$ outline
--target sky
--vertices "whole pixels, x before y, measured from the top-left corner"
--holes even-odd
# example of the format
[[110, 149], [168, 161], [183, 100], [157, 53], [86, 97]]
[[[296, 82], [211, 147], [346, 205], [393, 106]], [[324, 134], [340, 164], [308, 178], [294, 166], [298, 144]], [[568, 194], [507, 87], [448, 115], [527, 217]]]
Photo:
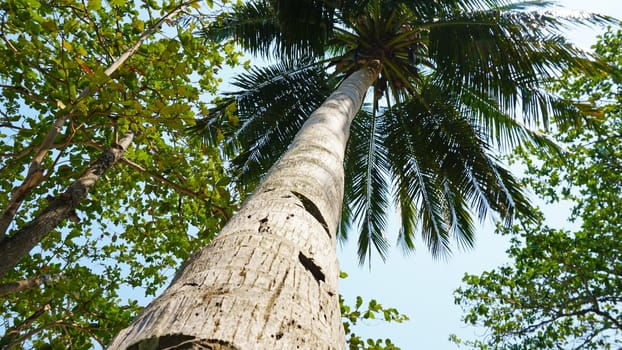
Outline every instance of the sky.
[[[448, 340], [450, 334], [455, 334], [464, 339], [473, 339], [485, 336], [485, 330], [467, 326], [461, 320], [463, 313], [459, 306], [454, 305], [453, 291], [460, 286], [461, 280], [465, 273], [478, 274], [509, 262], [505, 252], [509, 245], [508, 238], [494, 234], [494, 224], [488, 223], [480, 228], [475, 248], [469, 251], [455, 251], [450, 260], [434, 260], [420, 240], [415, 253], [405, 256], [399, 248], [394, 249], [384, 263], [379, 260], [372, 261], [371, 270], [367, 265], [359, 267], [356, 252], [356, 239], [337, 249], [342, 270], [348, 273], [348, 278], [340, 282], [340, 291], [348, 303], [353, 304], [354, 299], [358, 294], [366, 300], [374, 298], [385, 307], [393, 307], [409, 316], [410, 321], [400, 324], [393, 323], [387, 324], [378, 320], [365, 321], [355, 329], [356, 333], [365, 338], [390, 338], [393, 343], [405, 350], [423, 349], [430, 350], [452, 350], [458, 347]], [[565, 8], [600, 13], [622, 19], [622, 0], [560, 0], [556, 3]], [[583, 28], [569, 32], [569, 38], [581, 47], [587, 50], [596, 40], [596, 35], [602, 32], [603, 28]], [[566, 225], [564, 212], [566, 208], [546, 208], [545, 212], [550, 224], [560, 228]], [[399, 226], [396, 215], [391, 220], [386, 234], [390, 237], [395, 237]]]

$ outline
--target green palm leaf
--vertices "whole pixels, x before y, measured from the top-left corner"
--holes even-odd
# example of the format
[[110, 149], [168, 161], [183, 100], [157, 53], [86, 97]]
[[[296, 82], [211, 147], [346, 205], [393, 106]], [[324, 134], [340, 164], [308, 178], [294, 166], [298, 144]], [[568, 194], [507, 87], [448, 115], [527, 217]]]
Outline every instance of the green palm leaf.
[[[547, 100], [537, 93], [544, 82], [553, 80], [555, 74], [563, 70], [572, 69], [583, 71], [606, 71], [608, 68], [585, 52], [568, 43], [557, 31], [564, 23], [561, 19], [542, 12], [517, 11], [511, 7], [468, 12], [456, 12], [432, 22], [424, 21], [420, 24], [413, 24], [429, 30], [429, 56], [435, 64], [435, 72], [440, 80], [457, 88], [468, 88], [481, 93], [485, 92], [496, 97], [503, 108], [509, 111], [513, 111], [519, 108], [528, 112], [537, 111], [545, 113], [529, 114], [533, 117], [539, 116], [547, 123], [547, 109], [551, 107]], [[593, 15], [580, 18], [568, 18], [570, 22], [582, 21], [593, 23], [612, 21], [609, 17]]]
[[[358, 224], [359, 228], [358, 250], [363, 264], [365, 256], [370, 256], [373, 246], [379, 253], [384, 260], [389, 246], [384, 234], [387, 221], [387, 210], [389, 206], [388, 165], [388, 156], [384, 145], [384, 137], [378, 131], [381, 127], [382, 120], [376, 114], [372, 107], [372, 111], [362, 110], [353, 122], [345, 158], [345, 190], [342, 223]], [[347, 229], [341, 229], [342, 238], [346, 238]]]
[[334, 27], [334, 8], [324, 5], [322, 1], [308, 0], [289, 1], [285, 0], [264, 0], [260, 1], [245, 2], [238, 6], [235, 6], [232, 12], [227, 12], [204, 29], [200, 34], [210, 41], [222, 41], [228, 39], [235, 39], [237, 43], [254, 55], [295, 58], [299, 58], [311, 55], [321, 55], [324, 51], [326, 42]]
[[[233, 168], [249, 187], [253, 187], [267, 170], [284, 151], [309, 114], [323, 102], [332, 89], [322, 69], [307, 59], [295, 62], [284, 62], [267, 67], [253, 69], [236, 77], [231, 83], [240, 90], [225, 94], [226, 98], [219, 102], [212, 112], [194, 131], [203, 135], [212, 135], [214, 130], [219, 127], [227, 144], [234, 144], [233, 149], [241, 151], [232, 161]], [[237, 117], [237, 126], [230, 125], [228, 112], [233, 111]]]
[[276, 18], [275, 10], [268, 1], [255, 1], [253, 2], [247, 2], [239, 6], [234, 7], [233, 12], [226, 12], [199, 33], [207, 40], [218, 42], [226, 40], [233, 39], [246, 50], [255, 55], [259, 54], [266, 55], [271, 52], [275, 45], [278, 50], [280, 43], [280, 28]]
[[[518, 183], [495, 159], [487, 141], [489, 137], [477, 126], [477, 119], [462, 109], [457, 95], [452, 98], [451, 93], [429, 84], [424, 87], [422, 97], [397, 106], [386, 119], [387, 147], [390, 154], [391, 172], [394, 179], [400, 210], [407, 210], [406, 214], [402, 213], [402, 218], [412, 215], [412, 207], [418, 207], [421, 220], [418, 222], [426, 243], [434, 254], [449, 252], [450, 238], [454, 238], [463, 248], [473, 244], [473, 225], [469, 207], [473, 208], [480, 219], [487, 217], [490, 211], [497, 212], [504, 220], [509, 220], [515, 210], [526, 210], [528, 205]], [[412, 220], [406, 220], [402, 225], [399, 241], [405, 248], [410, 249], [414, 247]], [[437, 201], [435, 205], [424, 205], [429, 200]]]
[[[463, 105], [463, 111], [470, 114], [476, 119], [475, 123], [488, 138], [487, 142], [493, 144], [501, 151], [510, 151], [515, 147], [527, 143], [532, 144], [554, 155], [560, 154], [561, 150], [555, 142], [545, 134], [534, 130], [533, 127], [538, 127], [533, 122], [532, 125], [519, 122], [516, 117], [503, 111], [496, 101], [488, 95], [465, 89], [460, 94], [460, 101]], [[563, 101], [548, 94], [544, 96], [550, 100], [549, 104], [553, 106], [550, 113], [554, 113], [558, 122], [572, 118], [572, 124], [577, 125], [585, 117], [567, 101]], [[532, 109], [533, 114], [539, 112]]]

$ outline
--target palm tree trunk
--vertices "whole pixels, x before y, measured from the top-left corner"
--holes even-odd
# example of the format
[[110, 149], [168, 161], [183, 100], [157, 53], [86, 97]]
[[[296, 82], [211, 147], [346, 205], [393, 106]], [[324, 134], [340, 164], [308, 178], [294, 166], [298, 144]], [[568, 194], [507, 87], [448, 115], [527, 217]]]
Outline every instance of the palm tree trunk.
[[379, 74], [379, 63], [375, 62], [351, 75], [309, 118], [297, 135], [289, 149], [215, 239], [186, 262], [166, 291], [149, 305], [130, 327], [120, 332], [108, 349], [161, 349], [165, 348], [206, 349], [343, 349], [346, 343], [340, 315], [338, 296], [338, 281], [339, 269], [336, 254], [336, 232], [340, 218], [344, 183], [343, 159], [351, 121], [361, 105], [365, 93]]
[[88, 171], [75, 182], [60, 196], [51, 200], [48, 206], [33, 220], [14, 234], [0, 242], [0, 279], [8, 272], [35, 246], [48, 234], [64, 220], [71, 217], [76, 207], [86, 196], [104, 172], [118, 161], [134, 138], [134, 133], [128, 132], [116, 144], [105, 152], [89, 167]]

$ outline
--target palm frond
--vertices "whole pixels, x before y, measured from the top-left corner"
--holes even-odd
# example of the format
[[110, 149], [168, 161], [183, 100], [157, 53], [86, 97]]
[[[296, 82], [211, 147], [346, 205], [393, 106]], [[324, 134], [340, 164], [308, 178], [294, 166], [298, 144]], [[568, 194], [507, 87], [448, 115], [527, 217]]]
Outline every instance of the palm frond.
[[232, 161], [232, 165], [248, 183], [255, 183], [285, 150], [306, 119], [323, 101], [331, 91], [330, 83], [326, 78], [324, 71], [312, 61], [304, 60], [297, 62], [281, 63], [262, 68], [255, 68], [235, 78], [232, 84], [241, 90], [227, 94], [228, 98], [233, 98], [236, 102], [239, 127], [229, 137], [239, 143], [242, 153]]
[[[556, 74], [564, 70], [597, 71], [608, 71], [607, 65], [567, 42], [557, 31], [565, 23], [560, 19], [544, 12], [510, 11], [503, 11], [495, 9], [465, 13], [457, 12], [434, 22], [422, 25], [429, 29], [429, 54], [435, 65], [435, 73], [440, 80], [455, 88], [467, 88], [494, 96], [506, 110], [512, 110], [527, 102], [526, 108], [538, 108], [542, 113], [553, 106], [536, 93], [543, 83], [553, 80]], [[596, 15], [580, 19], [567, 19], [573, 23], [578, 23], [606, 21], [607, 17]], [[539, 113], [530, 117], [543, 117], [546, 122], [546, 114]]]
[[[489, 138], [478, 124], [478, 120], [463, 111], [458, 96], [430, 85], [421, 88], [425, 93], [418, 98], [397, 106], [387, 121], [387, 139], [391, 141], [386, 146], [390, 154], [390, 171], [395, 183], [400, 210], [412, 211], [412, 207], [417, 208], [420, 218], [418, 226], [427, 245], [435, 256], [442, 256], [449, 253], [451, 239], [456, 240], [461, 247], [469, 247], [473, 244], [474, 230], [472, 214], [483, 220], [494, 212], [499, 214], [503, 220], [510, 220], [515, 210], [526, 211], [529, 206], [519, 184], [494, 156], [488, 143]], [[413, 239], [405, 234], [414, 234], [412, 220], [404, 222], [398, 242], [407, 250], [413, 248]], [[408, 217], [412, 212], [401, 216]]]
[[311, 55], [322, 56], [324, 52], [325, 46], [335, 27], [335, 20], [336, 8], [332, 6], [330, 1], [314, 0], [299, 0], [295, 1], [287, 0], [272, 0], [276, 3], [277, 13], [277, 17], [282, 34], [280, 46], [283, 52], [292, 57], [297, 57]]
[[407, 7], [414, 17], [427, 20], [438, 19], [457, 12], [469, 12], [492, 8], [497, 8], [509, 5], [513, 2], [510, 0], [449, 0], [445, 1], [427, 0], [421, 0], [416, 2], [398, 1], [391, 1], [393, 8], [397, 5], [404, 5]]
[[[391, 112], [391, 118], [386, 118], [385, 132], [388, 140], [386, 147], [391, 155], [389, 159], [390, 176], [393, 180], [393, 185], [397, 192], [398, 208], [402, 213], [401, 217], [407, 220], [402, 222], [398, 242], [406, 251], [414, 248], [415, 223], [421, 234], [426, 244], [435, 257], [449, 252], [449, 238], [451, 234], [448, 230], [446, 205], [441, 185], [436, 175], [438, 168], [439, 160], [434, 158], [433, 154], [428, 153], [427, 135], [419, 125], [412, 125], [411, 115], [397, 108]], [[419, 115], [415, 122], [421, 120]]]
[[374, 106], [371, 111], [365, 109], [359, 112], [351, 127], [351, 134], [346, 151], [345, 168], [345, 179], [344, 214], [341, 219], [357, 225], [351, 225], [359, 228], [358, 250], [361, 264], [372, 255], [372, 247], [379, 253], [381, 258], [385, 259], [389, 246], [384, 234], [387, 223], [387, 211], [389, 204], [388, 180], [386, 167], [388, 163], [386, 150], [383, 145], [383, 136], [378, 131], [380, 121], [374, 111], [378, 108]]
[[225, 40], [233, 40], [245, 50], [252, 54], [268, 58], [272, 56], [276, 57], [297, 59], [306, 56], [322, 57], [327, 42], [335, 25], [335, 8], [327, 5], [324, 1], [312, 0], [287, 1], [283, 0], [262, 0], [245, 2], [234, 6], [232, 11], [223, 13], [219, 18], [199, 33], [207, 39], [219, 42]]
[[460, 233], [458, 234], [454, 234], [454, 236], [459, 248], [464, 249], [469, 249], [474, 246], [476, 233], [470, 204], [467, 202], [464, 196], [456, 196], [455, 194], [460, 192], [461, 189], [453, 187], [453, 183], [449, 181], [443, 181], [443, 191], [448, 203], [450, 231]]
[[233, 7], [232, 11], [225, 12], [218, 18], [198, 33], [207, 40], [217, 42], [221, 42], [227, 40], [233, 40], [244, 49], [252, 54], [267, 57], [275, 48], [278, 49], [281, 36], [279, 23], [276, 18], [275, 10], [269, 1], [249, 1]]
[[[493, 144], [502, 152], [506, 152], [522, 144], [532, 144], [552, 155], [559, 155], [561, 151], [560, 147], [549, 137], [545, 134], [534, 130], [538, 125], [523, 124], [516, 119], [517, 117], [506, 112], [490, 96], [472, 90], [464, 89], [460, 94], [460, 100], [464, 107], [462, 109], [463, 113], [476, 119], [476, 124], [487, 137], [487, 142]], [[570, 118], [574, 124], [580, 122], [575, 119], [582, 117], [575, 108], [568, 107], [560, 101], [549, 101], [554, 106], [551, 113], [555, 113], [552, 117], [559, 121]], [[554, 99], [554, 96], [546, 95], [549, 99]], [[526, 109], [531, 104], [526, 104]]]

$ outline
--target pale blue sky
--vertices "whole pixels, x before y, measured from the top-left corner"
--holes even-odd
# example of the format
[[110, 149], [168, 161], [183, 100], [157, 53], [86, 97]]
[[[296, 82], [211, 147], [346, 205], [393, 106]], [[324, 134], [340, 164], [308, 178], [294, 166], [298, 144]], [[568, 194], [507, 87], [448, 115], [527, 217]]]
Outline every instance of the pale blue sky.
[[[351, 304], [357, 294], [368, 300], [373, 297], [385, 306], [395, 307], [400, 311], [409, 315], [411, 320], [403, 324], [385, 324], [381, 321], [369, 321], [357, 328], [357, 333], [364, 337], [389, 338], [404, 350], [445, 350], [456, 349], [456, 345], [448, 341], [449, 334], [454, 333], [463, 338], [483, 337], [484, 330], [465, 326], [460, 320], [462, 313], [461, 309], [454, 305], [453, 292], [460, 284], [461, 279], [465, 273], [475, 274], [492, 269], [508, 261], [505, 251], [508, 246], [507, 238], [494, 235], [494, 227], [491, 223], [481, 229], [475, 249], [468, 252], [455, 252], [453, 258], [446, 262], [433, 260], [422, 244], [415, 254], [406, 257], [396, 248], [385, 263], [375, 260], [370, 271], [367, 266], [359, 268], [356, 254], [355, 239], [338, 251], [342, 270], [350, 274], [347, 279], [341, 281], [340, 291]], [[560, 0], [556, 2], [565, 8], [601, 13], [622, 19], [622, 0]], [[570, 33], [571, 39], [587, 50], [595, 41], [596, 35], [603, 30], [599, 28], [581, 28]], [[547, 210], [547, 217], [559, 227], [564, 224], [563, 209]], [[388, 234], [397, 232], [397, 217], [389, 226]]]

